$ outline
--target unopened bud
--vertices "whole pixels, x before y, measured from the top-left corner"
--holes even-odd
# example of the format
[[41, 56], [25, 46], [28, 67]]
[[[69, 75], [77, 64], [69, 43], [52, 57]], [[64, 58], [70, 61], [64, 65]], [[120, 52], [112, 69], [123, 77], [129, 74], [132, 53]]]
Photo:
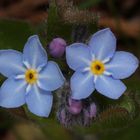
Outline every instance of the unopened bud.
[[96, 103], [91, 103], [89, 107], [89, 111], [87, 115], [89, 118], [95, 118], [97, 113], [97, 108], [95, 104]]
[[76, 100], [69, 98], [68, 101], [68, 110], [71, 114], [76, 115], [80, 113], [83, 108], [82, 101], [80, 100]]
[[49, 45], [49, 51], [52, 56], [56, 58], [58, 58], [62, 56], [63, 56], [63, 55], [65, 51], [66, 45], [66, 41], [64, 39], [60, 38], [56, 38], [52, 40]]

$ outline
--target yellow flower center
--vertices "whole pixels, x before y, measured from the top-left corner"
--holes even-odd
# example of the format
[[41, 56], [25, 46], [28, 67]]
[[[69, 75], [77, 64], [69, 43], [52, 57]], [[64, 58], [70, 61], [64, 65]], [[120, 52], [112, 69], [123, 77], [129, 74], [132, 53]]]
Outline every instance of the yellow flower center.
[[100, 75], [103, 74], [104, 70], [105, 72], [105, 66], [104, 65], [101, 61], [97, 60], [96, 60], [92, 62], [90, 66], [90, 69], [92, 73], [96, 75]]
[[36, 82], [38, 78], [38, 72], [36, 70], [32, 69], [28, 69], [25, 73], [25, 79], [27, 83], [32, 84], [36, 83]]

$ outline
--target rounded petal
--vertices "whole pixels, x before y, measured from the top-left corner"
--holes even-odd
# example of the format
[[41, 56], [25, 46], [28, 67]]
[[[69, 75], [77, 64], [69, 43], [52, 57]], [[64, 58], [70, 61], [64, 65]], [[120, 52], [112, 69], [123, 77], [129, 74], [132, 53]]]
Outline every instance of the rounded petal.
[[52, 92], [42, 90], [35, 85], [34, 84], [31, 88], [31, 89], [26, 96], [26, 101], [28, 108], [32, 113], [42, 117], [48, 117], [50, 113], [52, 106], [53, 101], [53, 97], [51, 93]]
[[47, 64], [47, 54], [45, 50], [42, 46], [40, 41], [37, 35], [32, 36], [30, 37], [25, 45], [23, 52], [23, 59], [24, 61], [29, 63], [32, 68], [36, 68], [43, 65]]
[[14, 50], [1, 50], [0, 53], [0, 73], [7, 77], [10, 77], [8, 76], [19, 74], [24, 72], [25, 70], [23, 66], [22, 59], [22, 53]]
[[123, 79], [128, 77], [133, 74], [136, 70], [138, 66], [139, 63], [137, 58], [132, 54], [127, 52], [119, 51], [117, 52], [116, 52], [114, 56], [110, 62], [106, 65], [106, 70], [112, 73], [112, 76], [117, 79]]
[[39, 73], [39, 77], [38, 86], [42, 89], [49, 91], [52, 91], [57, 89], [63, 85], [65, 80], [65, 79], [60, 69], [59, 68], [59, 67], [56, 63], [52, 61], [48, 61], [47, 66], [43, 68], [43, 70]]
[[66, 48], [66, 57], [67, 63], [71, 69], [76, 70], [80, 68], [80, 69], [85, 67], [88, 66], [91, 60], [90, 52], [88, 46], [84, 44], [80, 43], [75, 43], [67, 47]]
[[92, 52], [95, 56], [96, 59], [100, 60], [104, 60], [109, 59], [113, 56], [116, 49], [116, 39], [114, 35], [109, 28], [108, 28], [101, 30], [97, 32], [92, 36], [90, 42], [89, 40], [89, 45]]
[[99, 76], [96, 81], [95, 86], [95, 87], [97, 91], [105, 96], [106, 96], [112, 99], [117, 99], [125, 92], [126, 88], [126, 86], [119, 80], [114, 79], [111, 77], [103, 75], [104, 76]]
[[27, 86], [25, 82], [22, 80], [17, 80], [13, 78], [10, 78], [6, 80], [1, 87], [0, 94], [0, 106], [8, 108], [13, 108], [21, 106], [25, 103], [25, 94], [26, 86]]
[[83, 73], [75, 72], [71, 78], [70, 84], [71, 86], [72, 94], [72, 98], [76, 100], [84, 99], [85, 98], [89, 97], [94, 90], [95, 89], [94, 84], [94, 78], [92, 74], [88, 73]]

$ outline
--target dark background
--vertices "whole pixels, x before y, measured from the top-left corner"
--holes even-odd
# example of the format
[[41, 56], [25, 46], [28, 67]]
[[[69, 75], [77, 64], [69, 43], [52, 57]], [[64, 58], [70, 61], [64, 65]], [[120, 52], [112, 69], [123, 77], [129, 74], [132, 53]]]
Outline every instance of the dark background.
[[[109, 123], [99, 125], [95, 124], [90, 128], [83, 128], [67, 129], [61, 126], [57, 121], [53, 119], [49, 119], [46, 124], [45, 119], [37, 118], [32, 122], [29, 118], [27, 119], [22, 108], [18, 109], [4, 109], [0, 108], [0, 140], [46, 140], [59, 139], [70, 140], [68, 139], [92, 140], [105, 139], [110, 140], [114, 139], [125, 140], [139, 140], [140, 124], [140, 117], [138, 117], [122, 127], [121, 126], [117, 127], [108, 126]], [[118, 50], [122, 50], [129, 51], [133, 53], [140, 59], [140, 1], [138, 0], [73, 0], [74, 6], [75, 6], [82, 10], [88, 10], [89, 12], [98, 14], [98, 29], [108, 27], [114, 32], [118, 40], [117, 44]], [[48, 16], [48, 11], [50, 6], [48, 0], [0, 0], [0, 49], [9, 48], [15, 48], [18, 50], [22, 50], [23, 45], [26, 40], [28, 35], [32, 33], [30, 28], [40, 27], [38, 28], [42, 30], [43, 25], [47, 22]], [[136, 73], [130, 79], [132, 80], [126, 80], [127, 85], [134, 91], [140, 95], [140, 70], [138, 69]], [[139, 107], [140, 101], [140, 97], [134, 96], [134, 101]], [[128, 108], [132, 110], [135, 110], [132, 102]], [[57, 0], [58, 4], [62, 4], [64, 0]], [[125, 118], [123, 122], [129, 121]], [[137, 112], [140, 112], [140, 109], [138, 108]], [[43, 36], [45, 33], [40, 34]], [[36, 121], [39, 123], [36, 125]], [[24, 38], [20, 36], [24, 36]]]

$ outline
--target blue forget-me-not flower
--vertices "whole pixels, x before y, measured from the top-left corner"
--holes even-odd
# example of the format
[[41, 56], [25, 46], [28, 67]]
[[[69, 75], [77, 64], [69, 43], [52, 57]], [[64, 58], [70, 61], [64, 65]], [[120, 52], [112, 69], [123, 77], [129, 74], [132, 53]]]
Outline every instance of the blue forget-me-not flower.
[[0, 53], [0, 73], [9, 78], [2, 84], [0, 91], [0, 106], [8, 108], [13, 108], [21, 106], [26, 103], [29, 110], [33, 113], [39, 116], [46, 117], [49, 115], [52, 107], [53, 97], [51, 91], [53, 91], [62, 86], [64, 82], [64, 78], [58, 66], [55, 62], [51, 61], [48, 61], [47, 54], [43, 47], [42, 46], [37, 35], [35, 35], [30, 37], [25, 45], [23, 52], [23, 55], [21, 52], [13, 50], [1, 50]]
[[66, 48], [66, 56], [67, 62], [70, 68], [74, 70], [75, 72], [72, 76], [70, 81], [72, 93], [72, 98], [77, 100], [86, 98], [91, 95], [92, 92], [96, 89], [99, 93], [103, 94], [103, 95], [113, 99], [117, 99], [125, 92], [126, 88], [125, 84], [119, 79], [123, 79], [128, 77], [132, 74], [134, 73], [138, 66], [138, 59], [132, 54], [127, 52], [121, 51], [116, 51], [116, 39], [114, 35], [109, 28], [108, 28], [101, 30], [94, 34], [91, 38], [88, 44], [88, 45], [81, 43], [75, 43], [71, 45]]

